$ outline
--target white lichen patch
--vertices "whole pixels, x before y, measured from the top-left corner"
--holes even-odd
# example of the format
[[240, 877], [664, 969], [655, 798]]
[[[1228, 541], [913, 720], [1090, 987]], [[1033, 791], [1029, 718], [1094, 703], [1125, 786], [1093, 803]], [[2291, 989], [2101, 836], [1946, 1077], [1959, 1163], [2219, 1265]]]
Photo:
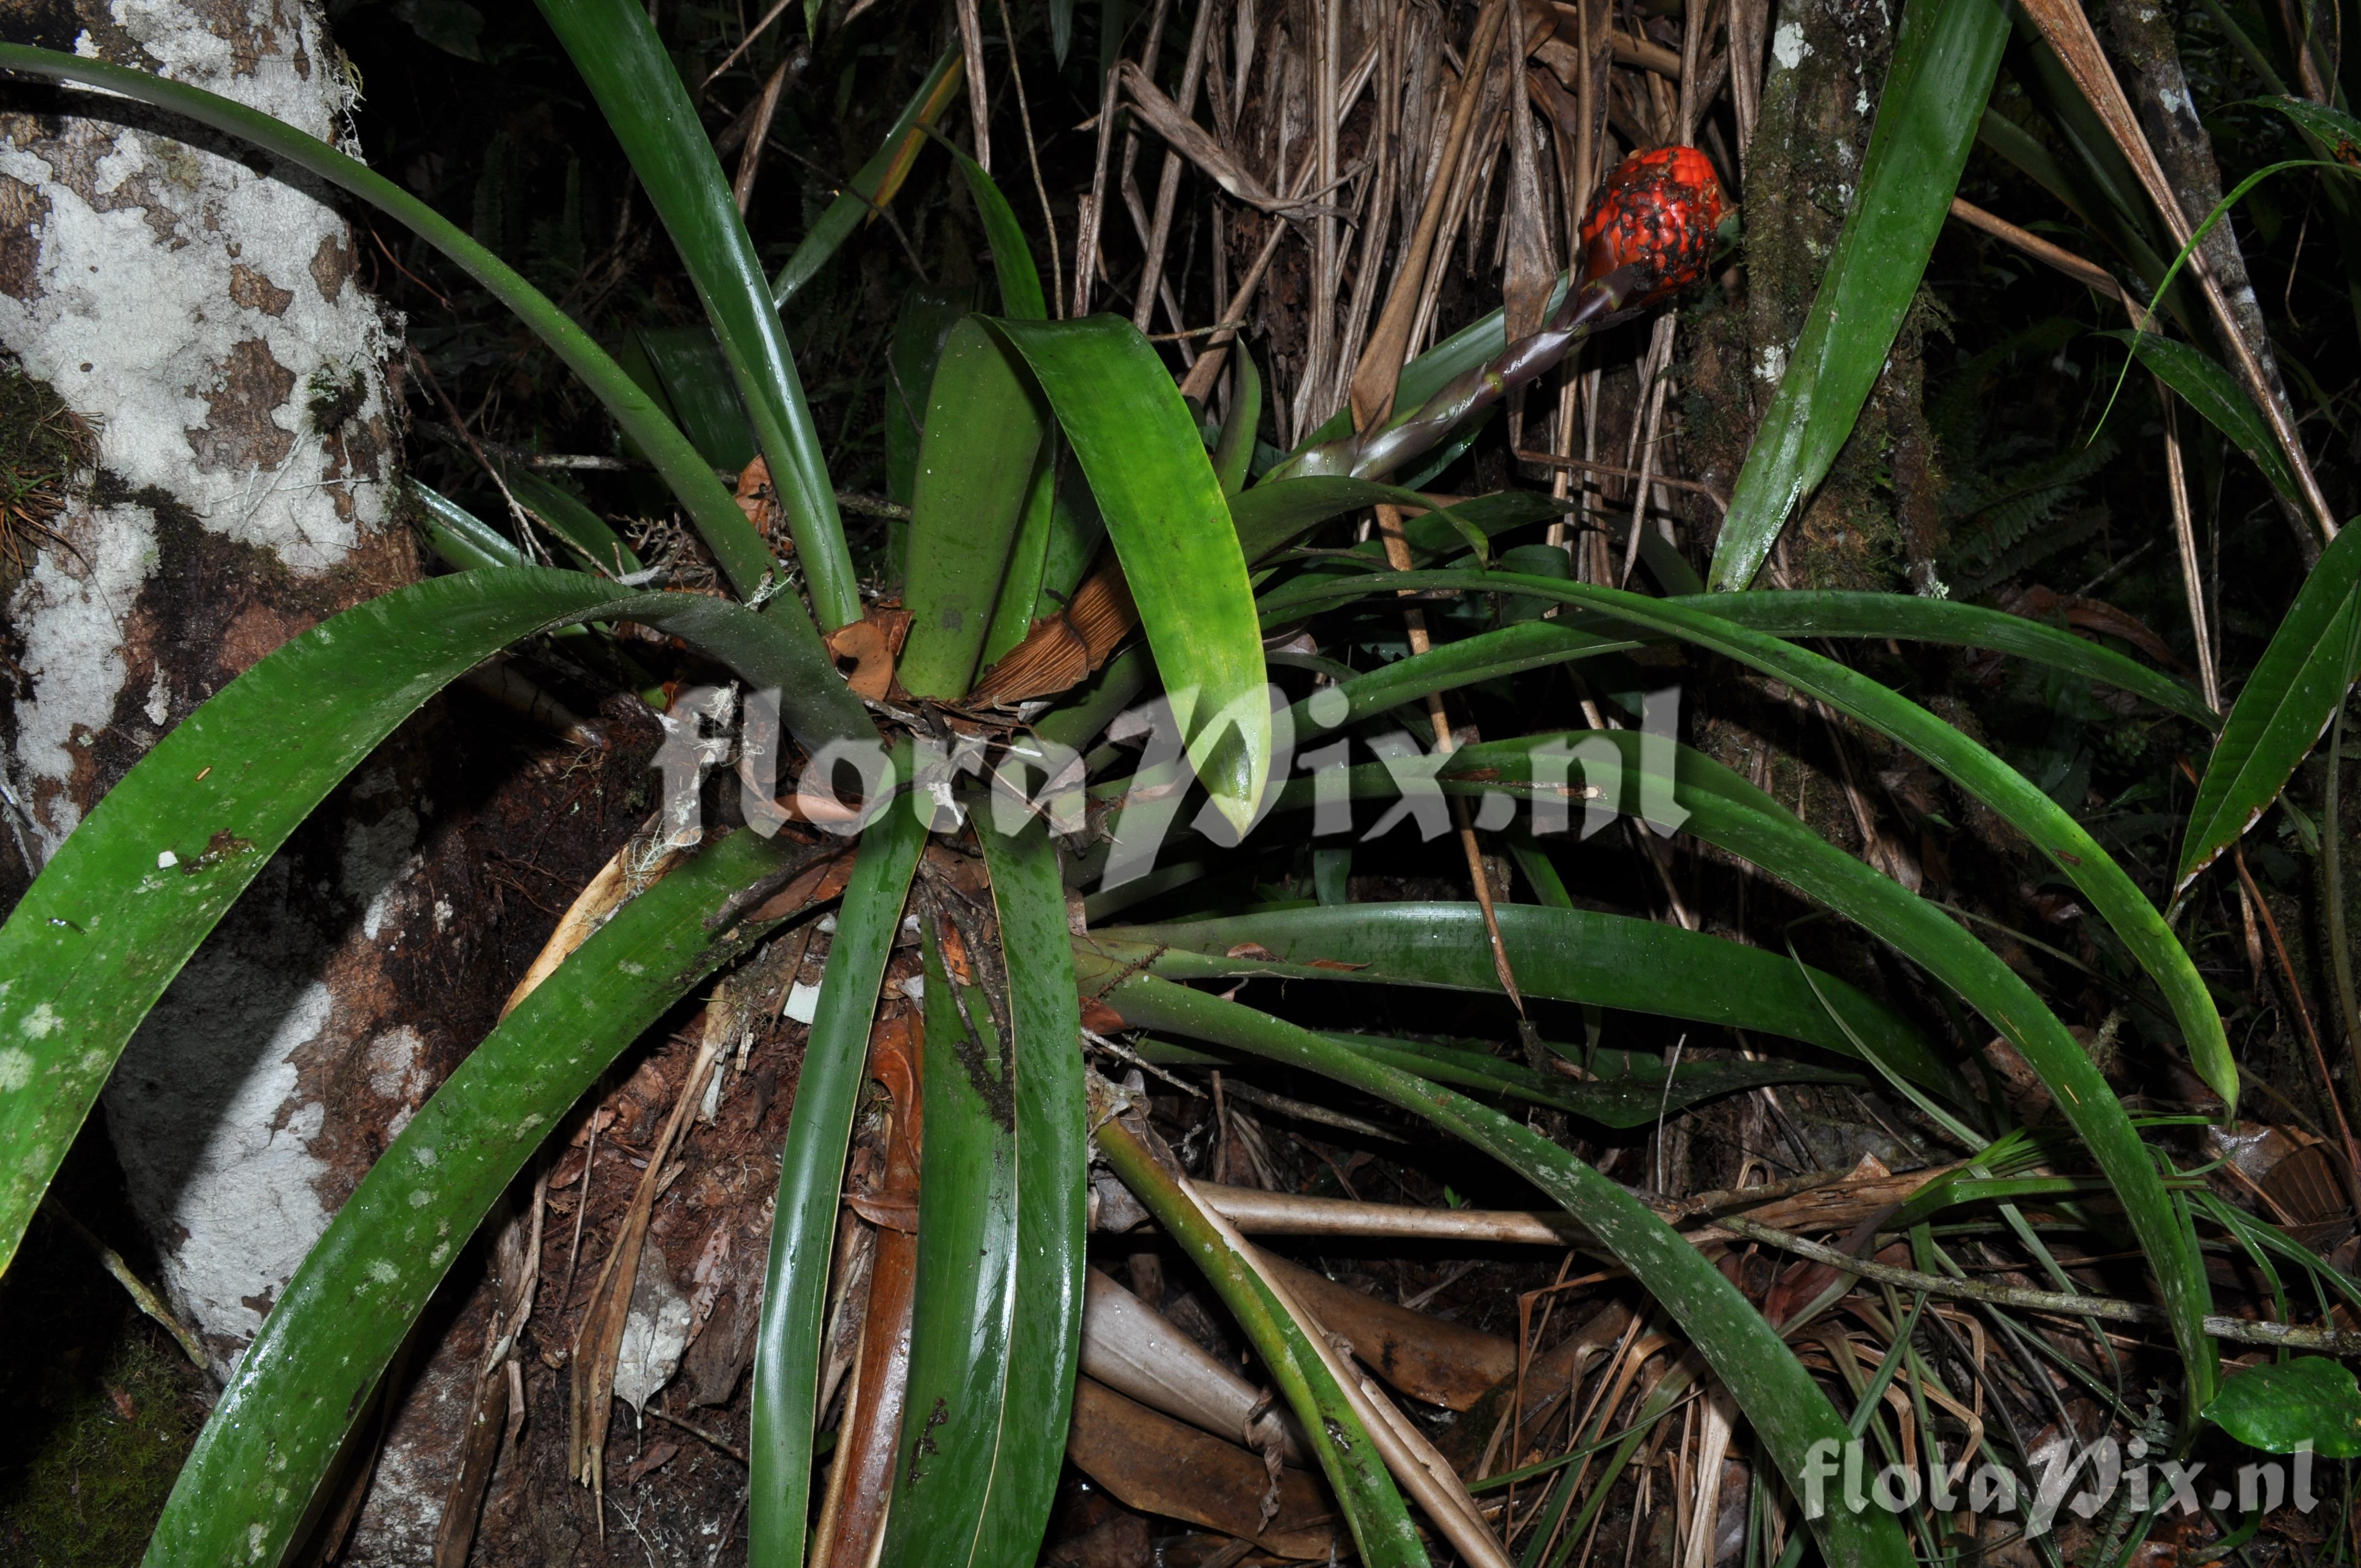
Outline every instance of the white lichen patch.
[[27, 1037], [38, 1040], [46, 1038], [54, 1033], [63, 1022], [51, 1004], [45, 1002], [36, 1005], [21, 1025], [22, 1033]]
[[366, 1057], [371, 1091], [384, 1099], [412, 1102], [424, 1093], [424, 1076], [418, 1064], [424, 1043], [412, 1028], [402, 1025], [379, 1034], [370, 1042]]
[[327, 986], [315, 981], [297, 983], [264, 964], [209, 948], [186, 969], [126, 1050], [108, 1096], [108, 1121], [133, 1202], [152, 1234], [179, 1239], [163, 1248], [162, 1275], [170, 1297], [209, 1339], [242, 1342], [260, 1328], [262, 1311], [325, 1228], [328, 1217], [312, 1183], [327, 1170], [308, 1146], [324, 1124], [324, 1107], [300, 1095], [298, 1057], [328, 1026], [334, 1007]]
[[1782, 69], [1795, 71], [1814, 51], [1805, 37], [1802, 25], [1790, 21], [1782, 24], [1775, 32], [1773, 44], [1773, 56]]
[[[0, 146], [0, 176], [28, 190], [27, 253], [0, 290], [0, 345], [92, 423], [108, 481], [144, 502], [76, 507], [60, 525], [71, 548], [48, 548], [5, 609], [22, 638], [34, 696], [18, 703], [11, 781], [38, 819], [39, 851], [50, 854], [80, 817], [73, 745], [112, 723], [130, 673], [120, 647], [142, 586], [158, 567], [157, 520], [144, 499], [159, 491], [204, 530], [270, 552], [299, 575], [335, 569], [392, 514], [386, 455], [367, 440], [358, 450], [314, 426], [315, 387], [349, 388], [343, 430], [383, 428], [391, 411], [381, 367], [391, 351], [388, 323], [353, 280], [350, 230], [320, 190], [165, 134], [104, 119], [61, 118]], [[114, 0], [113, 18], [145, 56], [121, 60], [236, 100], [336, 141], [354, 97], [313, 8], [256, 0]], [[176, 691], [160, 674], [143, 675], [148, 687], [133, 709], [159, 728], [170, 721]], [[107, 53], [85, 32], [76, 52]]]
[[406, 804], [393, 808], [372, 824], [348, 820], [341, 857], [342, 891], [364, 905], [363, 930], [370, 941], [380, 939], [399, 908], [403, 885], [416, 868], [412, 854], [419, 839], [420, 820]]
[[[368, 392], [360, 412], [382, 411], [383, 326], [375, 310], [347, 283], [331, 302], [311, 275], [320, 247], [346, 245], [343, 222], [311, 193], [154, 132], [123, 131], [94, 166], [95, 188], [81, 192], [51, 163], [28, 148], [0, 148], [0, 170], [46, 196], [29, 299], [0, 295], [0, 337], [72, 408], [101, 416], [102, 462], [136, 490], [153, 484], [181, 499], [210, 531], [275, 551], [291, 568], [313, 573], [338, 565], [357, 541], [359, 528], [383, 522], [383, 488], [337, 472], [329, 446], [308, 425], [304, 391], [315, 376], [345, 380], [358, 373]], [[255, 400], [259, 389], [278, 393], [228, 433], [222, 409]], [[350, 490], [351, 514], [340, 514], [332, 488]], [[235, 95], [247, 78], [203, 84]]]
[[[144, 507], [126, 505], [98, 510], [76, 534], [77, 553], [44, 551], [7, 609], [24, 641], [22, 667], [40, 673], [30, 696], [15, 704], [17, 793], [35, 804], [36, 833], [46, 858], [79, 820], [79, 812], [63, 793], [79, 762], [80, 739], [102, 730], [112, 719], [116, 696], [129, 675], [121, 649], [123, 624], [154, 561], [152, 514]], [[0, 297], [0, 342], [7, 339], [5, 297]]]
[[1766, 384], [1776, 385], [1784, 376], [1788, 358], [1788, 350], [1784, 346], [1773, 345], [1764, 346], [1760, 350], [1754, 368], [1755, 378]]
[[0, 1092], [11, 1092], [21, 1090], [29, 1083], [33, 1075], [34, 1062], [30, 1054], [20, 1048], [8, 1047], [0, 1050]]

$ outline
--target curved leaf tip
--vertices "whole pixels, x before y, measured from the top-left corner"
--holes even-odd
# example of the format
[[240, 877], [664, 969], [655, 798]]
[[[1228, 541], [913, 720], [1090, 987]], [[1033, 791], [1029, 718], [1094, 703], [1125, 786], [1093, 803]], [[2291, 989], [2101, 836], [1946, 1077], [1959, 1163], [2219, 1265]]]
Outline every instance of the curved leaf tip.
[[1223, 817], [1242, 834], [1257, 817], [1269, 772], [1272, 727], [1264, 659], [1251, 585], [1227, 500], [1187, 405], [1152, 345], [1126, 320], [1103, 315], [1063, 322], [998, 321], [994, 326], [1031, 367], [1073, 448], [1120, 560], [1193, 768]]

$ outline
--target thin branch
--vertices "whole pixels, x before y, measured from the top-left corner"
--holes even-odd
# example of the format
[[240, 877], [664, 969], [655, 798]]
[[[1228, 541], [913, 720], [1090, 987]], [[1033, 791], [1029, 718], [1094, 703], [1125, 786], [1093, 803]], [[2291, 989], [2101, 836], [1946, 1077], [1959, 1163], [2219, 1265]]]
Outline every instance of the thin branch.
[[[1838, 1248], [1731, 1215], [1718, 1222], [1735, 1234], [1861, 1277], [1937, 1296], [1978, 1301], [2027, 1311], [2147, 1325], [2164, 1325], [2168, 1315], [2158, 1307], [2114, 1299], [1990, 1284], [1931, 1275], [1857, 1257]], [[2203, 1318], [2204, 1332], [2237, 1343], [2323, 1351], [2338, 1355], [2361, 1355], [2361, 1333], [2217, 1315]]]

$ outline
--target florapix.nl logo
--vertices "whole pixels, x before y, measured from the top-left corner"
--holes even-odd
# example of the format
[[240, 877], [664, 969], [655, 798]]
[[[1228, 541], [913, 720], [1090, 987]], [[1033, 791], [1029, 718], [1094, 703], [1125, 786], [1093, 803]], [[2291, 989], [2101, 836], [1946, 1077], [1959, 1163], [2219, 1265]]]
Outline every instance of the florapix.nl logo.
[[1147, 875], [1178, 828], [1202, 770], [1242, 732], [1244, 709], [1257, 704], [1268, 717], [1270, 753], [1267, 784], [1244, 825], [1202, 799], [1186, 828], [1222, 847], [1233, 847], [1275, 811], [1309, 810], [1312, 837], [1378, 839], [1408, 824], [1425, 840], [1451, 830], [1450, 795], [1470, 797], [1473, 826], [1490, 832], [1519, 825], [1537, 838], [1576, 831], [1586, 839], [1624, 814], [1669, 837], [1689, 816], [1675, 796], [1680, 690], [1672, 686], [1640, 696], [1637, 728], [1550, 734], [1455, 748], [1424, 742], [1405, 727], [1386, 724], [1384, 693], [1356, 696], [1331, 684], [1296, 700], [1271, 685], [1212, 715], [1197, 715], [1186, 694], [1159, 697], [1118, 714], [1103, 732], [1108, 743], [1136, 750], [1127, 784], [1104, 799], [1093, 799], [1082, 751], [1026, 730], [915, 734], [897, 748], [877, 738], [830, 741], [815, 751], [791, 784], [780, 776], [783, 740], [778, 691], [719, 686], [685, 689], [662, 718], [665, 738], [651, 765], [661, 773], [668, 842], [681, 848], [701, 838], [704, 782], [715, 768], [733, 766], [744, 819], [766, 836], [791, 819], [851, 837], [889, 809], [911, 809], [936, 832], [956, 832], [977, 792], [1001, 832], [1039, 817], [1061, 838], [1102, 830], [1110, 842], [1102, 885], [1115, 889]]
[[1925, 1505], [1939, 1514], [2017, 1516], [2028, 1536], [2047, 1535], [2067, 1512], [2087, 1522], [2114, 1508], [2136, 1517], [2237, 1513], [2254, 1519], [2288, 1508], [2308, 1514], [2324, 1499], [2315, 1488], [2313, 1445], [2303, 1442], [2290, 1454], [2238, 1464], [2153, 1453], [2147, 1439], [2136, 1434], [2124, 1442], [2110, 1435], [2084, 1444], [2056, 1436], [2032, 1452], [2026, 1475], [1972, 1453], [1948, 1460], [1941, 1442], [1929, 1437], [1918, 1464], [1886, 1463], [1861, 1439], [1818, 1439], [1808, 1447], [1798, 1480], [1805, 1517], [1817, 1519], [1835, 1508], [1856, 1514], [1873, 1508], [1898, 1515]]

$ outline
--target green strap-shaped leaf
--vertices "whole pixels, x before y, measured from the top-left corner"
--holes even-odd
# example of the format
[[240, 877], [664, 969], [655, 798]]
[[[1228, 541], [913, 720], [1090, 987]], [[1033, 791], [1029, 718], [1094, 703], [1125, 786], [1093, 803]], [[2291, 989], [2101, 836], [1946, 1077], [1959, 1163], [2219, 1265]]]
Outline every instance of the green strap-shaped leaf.
[[2222, 721], [2197, 691], [2101, 643], [2037, 620], [1970, 604], [1897, 594], [1841, 591], [1793, 591], [1702, 595], [1666, 601], [1779, 637], [1891, 638], [1988, 650], [2011, 654], [2115, 686], [2208, 728], [2219, 729]]
[[822, 448], [770, 288], [725, 176], [667, 49], [638, 0], [541, 0], [540, 8], [581, 75], [642, 182], [690, 274], [755, 430], [793, 535], [815, 613], [827, 631], [861, 618], [861, 600]]
[[[1523, 994], [1782, 1036], [1857, 1058], [1853, 1037], [1872, 1039], [1913, 1080], [1950, 1092], [1954, 1080], [1912, 1025], [1835, 976], [1803, 971], [1786, 956], [1644, 919], [1505, 903], [1494, 907], [1502, 943]], [[1143, 963], [1149, 971], [1176, 981], [1256, 977], [1434, 987], [1498, 994], [1499, 986], [1480, 908], [1472, 903], [1361, 903], [1092, 931], [1086, 948]], [[1269, 959], [1227, 957], [1230, 950], [1250, 943], [1273, 955]]]
[[[1085, 955], [1078, 957], [1078, 973], [1132, 1025], [1170, 1029], [1309, 1070], [1369, 1092], [1464, 1139], [1523, 1176], [1583, 1224], [1668, 1311], [1734, 1397], [1791, 1489], [1803, 1497], [1806, 1466], [1817, 1444], [1843, 1444], [1846, 1426], [1783, 1339], [1710, 1261], [1612, 1181], [1524, 1125], [1438, 1085], [1351, 1053], [1312, 1033], [1230, 1002], [1144, 974], [1126, 975], [1123, 965]], [[1828, 1562], [1854, 1568], [1904, 1568], [1913, 1561], [1897, 1518], [1878, 1508], [1857, 1512], [1837, 1505], [1808, 1523]]]
[[784, 718], [807, 746], [874, 731], [837, 675], [780, 622], [709, 596], [631, 592], [578, 574], [519, 567], [469, 571], [398, 590], [331, 619], [269, 654], [205, 703], [150, 751], [69, 836], [0, 932], [0, 1268], [5, 1268], [49, 1180], [129, 1036], [197, 946], [296, 827], [376, 745], [452, 679], [520, 638], [579, 621], [634, 620], [669, 630], [731, 666], [752, 685], [780, 687]]
[[[1580, 1081], [1536, 1070], [1485, 1052], [1405, 1039], [1324, 1032], [1324, 1037], [1380, 1062], [1489, 1097], [1516, 1100], [1559, 1108], [1606, 1127], [1629, 1128], [1651, 1125], [1663, 1114], [1759, 1086], [1802, 1082], [1861, 1086], [1872, 1080], [1860, 1073], [1780, 1059], [1683, 1061], [1672, 1074], [1669, 1086], [1662, 1059], [1611, 1076], [1599, 1060], [1611, 1053], [1597, 1052], [1589, 1064], [1602, 1076]], [[1134, 1046], [1145, 1060], [1159, 1065], [1226, 1065], [1233, 1057], [1145, 1039]], [[1581, 1048], [1568, 1045], [1551, 1047], [1570, 1059], [1582, 1060]]]
[[1038, 270], [1029, 250], [1023, 227], [989, 172], [947, 139], [939, 137], [960, 169], [983, 224], [997, 279], [1003, 314], [1012, 320], [1047, 321], [1049, 313]]
[[1059, 462], [1049, 542], [1042, 565], [1040, 586], [1035, 613], [1038, 618], [1063, 610], [1097, 557], [1105, 538], [1105, 522], [1070, 443], [1059, 438]]
[[2191, 813], [2175, 886], [2183, 887], [2258, 820], [2321, 737], [2360, 671], [2352, 663], [2356, 617], [2361, 613], [2361, 529], [2347, 528], [2329, 545], [2304, 582], [2231, 710], [2200, 784]]
[[2222, 366], [2193, 345], [2155, 334], [2119, 330], [2097, 334], [2125, 343], [2144, 365], [2257, 465], [2282, 496], [2301, 505], [2301, 492], [2286, 457], [2248, 393]]
[[[1971, 605], [1893, 594], [1834, 591], [1796, 591], [1682, 597], [1660, 601], [1781, 637], [1892, 638], [2001, 652], [2114, 685], [2216, 730], [2223, 721], [2191, 687], [2096, 641], [2033, 620]], [[1566, 649], [1559, 657], [1578, 657], [1628, 647], [1619, 637], [1633, 629], [1605, 615], [1582, 614], [1569, 620], [1532, 624], [1554, 629], [1530, 632], [1522, 641], [1492, 632], [1437, 648], [1341, 684], [1355, 701], [1354, 717], [1422, 694], [1420, 683], [1464, 664], [1472, 669], [1491, 658], [1532, 653], [1532, 665], [1554, 661], [1539, 655], [1554, 646]], [[1300, 611], [1305, 596], [1325, 592], [1300, 577], [1264, 598], [1266, 622]], [[1401, 693], [1384, 703], [1366, 701], [1355, 693], [1381, 690]], [[1580, 637], [1600, 640], [1585, 651]], [[1457, 679], [1439, 683], [1434, 689], [1466, 682]], [[1454, 510], [1464, 512], [1480, 502], [1467, 502]]]
[[402, 486], [420, 509], [416, 521], [431, 547], [449, 564], [463, 570], [521, 566], [527, 564], [518, 545], [470, 512], [410, 476], [405, 476]]
[[1038, 1556], [1060, 1465], [1079, 1356], [1087, 1132], [1077, 993], [1056, 854], [1039, 823], [1004, 836], [983, 813], [976, 823], [989, 862], [1006, 982], [1005, 1014], [1013, 1041], [1002, 1044], [985, 991], [950, 977], [929, 935], [920, 1218], [906, 1420], [882, 1563], [890, 1568], [1029, 1568]]
[[1052, 425], [1048, 432], [1024, 499], [1021, 521], [1008, 552], [1005, 571], [990, 619], [989, 630], [981, 652], [984, 665], [994, 663], [1024, 640], [1042, 605], [1044, 572], [1060, 523], [1062, 446]]
[[2248, 1368], [2234, 1376], [2202, 1414], [2239, 1442], [2268, 1453], [2291, 1453], [2307, 1446], [2323, 1457], [2339, 1459], [2361, 1458], [2361, 1388], [2351, 1367], [2323, 1356], [2307, 1356]]
[[2317, 141], [2325, 154], [2350, 164], [2361, 159], [2361, 120], [2333, 106], [2286, 94], [2251, 102], [2279, 111]]
[[297, 1270], [237, 1366], [181, 1474], [145, 1556], [150, 1566], [279, 1563], [371, 1390], [485, 1215], [576, 1102], [642, 1033], [701, 979], [745, 949], [768, 925], [707, 930], [731, 894], [805, 853], [802, 846], [741, 830], [706, 849], [621, 909], [490, 1033], [392, 1141]]
[[635, 371], [644, 363], [653, 389], [661, 393], [673, 417], [711, 466], [732, 474], [742, 470], [758, 451], [758, 436], [734, 382], [730, 364], [710, 327], [701, 321], [679, 325], [639, 328], [631, 334], [641, 354], [637, 361], [626, 355], [625, 365]]
[[1036, 819], [1015, 833], [1003, 833], [987, 813], [976, 825], [990, 872], [1008, 980], [1016, 1076], [1014, 1110], [1018, 1159], [1016, 1322], [1006, 1350], [1011, 1366], [1020, 1369], [996, 1436], [1001, 1449], [991, 1495], [978, 1524], [977, 1561], [1028, 1568], [1038, 1552], [1056, 1485], [1078, 1368], [1085, 1259], [1088, 1114], [1081, 1046], [1079, 1001], [1060, 868], [1045, 824]]
[[[1430, 510], [1433, 503], [1415, 489], [1343, 476], [1309, 476], [1268, 480], [1234, 497], [1231, 504], [1242, 551], [1249, 562], [1262, 559], [1319, 523], [1349, 511], [1383, 503]], [[1532, 491], [1508, 491], [1466, 500], [1405, 521], [1404, 534], [1415, 555], [1467, 550], [1469, 532], [1484, 536], [1561, 516], [1574, 506]]]
[[[1878, 938], [1940, 980], [1999, 1029], [2033, 1067], [2113, 1185], [2155, 1271], [2191, 1382], [2191, 1408], [2210, 1398], [2216, 1355], [2203, 1328], [2211, 1291], [2193, 1236], [2179, 1220], [2151, 1157], [2121, 1103], [2082, 1047], [2026, 981], [1945, 911], [1829, 843], [1769, 795], [1718, 762], [1681, 746], [1670, 774], [1674, 797], [1686, 814], [1681, 829], [1750, 862]], [[1445, 793], [1474, 794], [1533, 783], [1534, 749], [1548, 744], [1610, 748], [1619, 759], [1614, 777], [1583, 778], [1625, 815], [1647, 815], [1645, 776], [1663, 768], [1641, 734], [1616, 730], [1482, 743], [1455, 752], [1438, 780]], [[1351, 771], [1375, 793], [1387, 793], [1389, 781], [1381, 766]], [[1885, 1055], [1885, 1042], [1862, 1036], [1869, 1047]]]
[[[359, 198], [406, 225], [475, 279], [522, 321], [594, 393], [629, 440], [638, 444], [682, 505], [738, 593], [752, 595], [774, 566], [768, 549], [697, 450], [620, 366], [555, 303], [481, 245], [423, 202], [323, 141], [235, 101], [155, 76], [49, 50], [0, 43], [0, 69], [99, 87], [179, 115], [252, 144]], [[791, 609], [791, 598], [775, 602]]]
[[[885, 469], [888, 499], [906, 507], [914, 496], [920, 442], [935, 369], [950, 331], [968, 315], [963, 304], [948, 293], [920, 288], [906, 294], [896, 316], [886, 357]], [[909, 528], [907, 519], [888, 520], [884, 587], [894, 595], [901, 595], [906, 586]]]
[[757, 1568], [796, 1568], [804, 1562], [812, 1480], [822, 1329], [838, 1211], [851, 1132], [885, 965], [901, 927], [905, 898], [928, 832], [906, 801], [896, 800], [866, 828], [843, 900], [801, 1067], [782, 1163], [754, 1362], [750, 1441], [749, 1562]]
[[1924, 708], [1848, 666], [1714, 615], [1611, 588], [1503, 573], [1419, 571], [1322, 583], [1297, 596], [1290, 591], [1270, 596], [1272, 602], [1295, 598], [1307, 602], [1266, 604], [1266, 614], [1301, 613], [1314, 601], [1381, 589], [1435, 588], [1524, 593], [1598, 609], [1630, 626], [1653, 630], [1732, 658], [1813, 696], [1916, 752], [2025, 834], [2088, 898], [2163, 992], [2184, 1033], [2193, 1065], [2207, 1085], [2235, 1109], [2239, 1080], [2212, 995], [2161, 915], [2084, 828], [2042, 791], [1981, 745]]
[[[1333, 696], [1308, 697], [1290, 709], [1293, 731], [1299, 738], [1316, 733], [1315, 707], [1325, 709], [1320, 717], [1336, 729], [1432, 694], [1557, 663], [1631, 650], [1641, 644], [1637, 641], [1602, 636], [1554, 621], [1535, 620], [1462, 639], [1338, 681], [1331, 690], [1342, 693], [1346, 705], [1338, 718]], [[1309, 787], [1310, 779], [1295, 782]]]
[[1406, 1508], [1360, 1417], [1305, 1332], [1257, 1273], [1121, 1122], [1107, 1116], [1094, 1137], [1110, 1168], [1202, 1273], [1255, 1349], [1305, 1432], [1318, 1434], [1310, 1444], [1367, 1568], [1428, 1568], [1429, 1562]]
[[515, 499], [556, 535], [591, 575], [620, 577], [642, 571], [643, 563], [612, 529], [577, 495], [528, 470], [511, 467], [502, 477]]
[[1798, 340], [1735, 485], [1708, 576], [1716, 590], [1743, 589], [1754, 579], [1786, 520], [1826, 474], [1856, 422], [1916, 290], [1946, 217], [2009, 35], [2009, 9], [1987, 0], [1927, 0], [1907, 9], [1880, 101], [1857, 194]]
[[1214, 450], [1213, 464], [1224, 492], [1234, 503], [1246, 486], [1255, 450], [1264, 396], [1261, 378], [1251, 354], [1242, 340], [1232, 345], [1236, 360], [1236, 382], [1230, 417], [1223, 428]]
[[955, 43], [944, 51], [887, 133], [877, 154], [865, 163], [812, 226], [771, 285], [774, 303], [782, 308], [831, 260], [856, 230], [889, 203], [925, 143], [926, 133], [953, 99], [963, 81], [960, 47]]
[[913, 619], [896, 675], [906, 688], [917, 696], [955, 699], [969, 690], [993, 625], [994, 613], [1037, 477], [1049, 416], [1031, 375], [981, 317], [970, 317], [952, 329], [936, 368], [921, 441], [909, 533], [906, 598]]
[[1245, 565], [1226, 502], [1185, 401], [1153, 348], [1128, 322], [1104, 315], [1057, 323], [998, 322], [997, 327], [1030, 366], [1073, 448], [1103, 514], [1192, 762], [1217, 808], [1242, 828], [1251, 820], [1269, 768], [1270, 721], [1261, 643]]

